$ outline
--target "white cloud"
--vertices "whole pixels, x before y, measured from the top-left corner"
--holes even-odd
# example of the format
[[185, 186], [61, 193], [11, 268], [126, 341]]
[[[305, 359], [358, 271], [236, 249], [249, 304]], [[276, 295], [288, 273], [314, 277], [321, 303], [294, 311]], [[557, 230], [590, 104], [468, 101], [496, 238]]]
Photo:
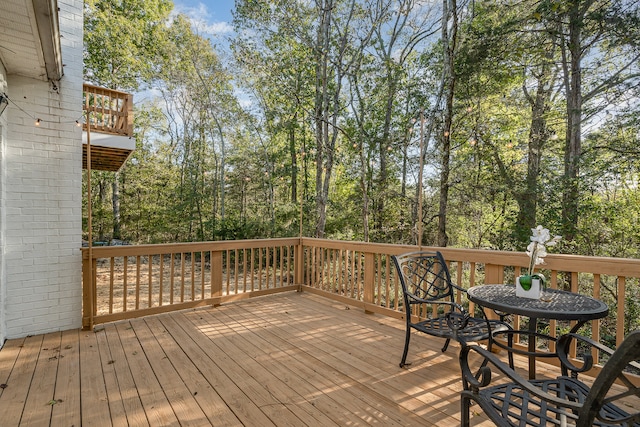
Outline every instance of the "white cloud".
[[207, 34], [221, 35], [225, 34], [229, 34], [233, 32], [233, 28], [231, 24], [227, 22], [222, 21], [220, 22], [216, 22], [205, 24], [202, 26], [197, 26], [198, 29]]
[[194, 28], [202, 35], [207, 35], [220, 36], [232, 33], [233, 29], [232, 25], [228, 22], [224, 21], [212, 21], [212, 16], [206, 5], [199, 3], [197, 7], [189, 7], [183, 4], [176, 3], [172, 15], [182, 14], [187, 16], [191, 21]]

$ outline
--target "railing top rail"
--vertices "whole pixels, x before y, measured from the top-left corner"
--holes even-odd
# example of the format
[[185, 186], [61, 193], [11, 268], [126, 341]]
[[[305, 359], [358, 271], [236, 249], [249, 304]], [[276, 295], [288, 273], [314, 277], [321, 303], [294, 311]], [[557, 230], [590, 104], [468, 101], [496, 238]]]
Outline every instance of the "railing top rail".
[[[338, 249], [390, 255], [396, 255], [417, 250], [417, 245], [399, 245], [379, 243], [351, 242], [324, 239], [291, 237], [287, 238], [214, 241], [187, 243], [92, 247], [93, 258], [102, 258], [116, 256], [150, 255], [218, 250], [258, 248], [298, 244], [323, 247], [329, 249]], [[545, 258], [545, 263], [537, 268], [545, 270], [565, 271], [628, 277], [640, 277], [640, 259], [597, 257], [549, 253]], [[529, 264], [529, 257], [523, 252], [515, 252], [491, 250], [451, 248], [442, 247], [422, 246], [424, 250], [440, 250], [446, 259], [451, 261], [510, 266], [526, 268]], [[88, 256], [87, 248], [83, 248], [83, 258]]]
[[83, 83], [83, 89], [85, 92], [89, 92], [94, 93], [99, 92], [103, 93], [107, 92], [111, 92], [120, 95], [132, 95], [128, 92], [122, 91], [114, 89], [107, 88], [90, 84], [86, 83]]
[[[101, 258], [124, 256], [138, 256], [179, 253], [209, 251], [238, 249], [263, 248], [268, 247], [279, 246], [296, 245], [300, 243], [300, 238], [274, 238], [272, 239], [230, 240], [187, 243], [161, 244], [133, 245], [107, 246], [92, 247], [92, 258], [96, 259]], [[87, 258], [90, 255], [87, 247], [82, 248], [83, 258]]]
[[[640, 259], [600, 257], [549, 253], [545, 258], [545, 264], [536, 268], [561, 271], [574, 271], [587, 273], [631, 277], [640, 277]], [[529, 267], [529, 256], [524, 252], [516, 252], [492, 250], [451, 248], [445, 247], [423, 246], [423, 250], [437, 250], [443, 253], [446, 260], [521, 267]], [[399, 245], [376, 243], [336, 241], [312, 238], [302, 238], [302, 245], [320, 246], [331, 249], [342, 249], [395, 255], [418, 250], [417, 245]]]

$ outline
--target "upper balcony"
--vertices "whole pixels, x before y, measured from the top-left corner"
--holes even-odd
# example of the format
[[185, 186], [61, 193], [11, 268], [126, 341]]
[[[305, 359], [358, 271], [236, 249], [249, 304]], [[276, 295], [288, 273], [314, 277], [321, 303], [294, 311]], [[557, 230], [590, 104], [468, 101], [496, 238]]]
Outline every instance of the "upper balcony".
[[[133, 138], [133, 95], [125, 92], [84, 84], [83, 89], [83, 96], [84, 100], [83, 107], [85, 122], [83, 126], [83, 168], [87, 169], [87, 137], [90, 136], [91, 152], [91, 170], [118, 171], [135, 149], [135, 138]], [[87, 114], [89, 119], [89, 130], [86, 122]]]

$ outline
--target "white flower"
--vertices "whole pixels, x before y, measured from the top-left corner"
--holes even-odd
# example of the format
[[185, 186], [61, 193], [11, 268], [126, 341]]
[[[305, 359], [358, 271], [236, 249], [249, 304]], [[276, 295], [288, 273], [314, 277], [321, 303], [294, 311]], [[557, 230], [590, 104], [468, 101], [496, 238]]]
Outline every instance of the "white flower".
[[530, 238], [531, 242], [528, 246], [526, 252], [530, 258], [529, 273], [530, 276], [533, 272], [535, 265], [544, 264], [544, 258], [547, 254], [546, 246], [555, 246], [561, 238], [561, 236], [555, 236], [552, 238], [548, 229], [547, 229], [539, 225], [536, 228], [532, 229], [532, 235]]

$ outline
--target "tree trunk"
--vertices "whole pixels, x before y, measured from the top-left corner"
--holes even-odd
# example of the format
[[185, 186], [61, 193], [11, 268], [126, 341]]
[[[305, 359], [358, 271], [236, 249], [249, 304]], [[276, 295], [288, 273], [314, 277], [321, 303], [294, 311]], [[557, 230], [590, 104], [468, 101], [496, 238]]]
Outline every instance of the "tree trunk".
[[566, 105], [567, 111], [567, 131], [565, 145], [563, 191], [562, 221], [564, 239], [568, 241], [574, 240], [577, 230], [579, 187], [578, 183], [579, 169], [579, 161], [581, 154], [581, 121], [582, 117], [581, 62], [582, 56], [581, 33], [583, 17], [588, 5], [581, 5], [581, 0], [572, 0], [569, 10], [569, 38], [568, 42], [569, 56], [569, 66], [567, 71], [565, 55], [565, 84], [568, 84]]
[[317, 219], [315, 236], [323, 239], [325, 230], [326, 220], [327, 193], [325, 193], [324, 178], [325, 173], [324, 168], [325, 149], [328, 141], [328, 73], [329, 31], [331, 18], [332, 0], [320, 1], [320, 23], [318, 27], [317, 42], [315, 102], [316, 162], [316, 211]]
[[[443, 0], [442, 38], [444, 54], [443, 84], [445, 88], [445, 104], [442, 135], [440, 186], [437, 245], [444, 247], [448, 245], [448, 236], [446, 230], [446, 217], [448, 205], [448, 199], [450, 164], [450, 141], [453, 113], [453, 104], [455, 85], [456, 81], [454, 73], [454, 59], [456, 44], [458, 20], [457, 11], [457, 0]], [[451, 33], [449, 33], [449, 25], [451, 25]]]
[[[536, 90], [535, 97], [531, 97], [523, 85], [524, 94], [531, 106], [531, 122], [528, 145], [527, 172], [524, 191], [514, 191], [514, 197], [518, 204], [519, 209], [516, 222], [516, 241], [527, 241], [530, 234], [530, 229], [536, 226], [538, 194], [538, 183], [540, 172], [540, 164], [543, 148], [549, 137], [549, 133], [547, 128], [546, 115], [551, 98], [551, 86], [553, 79], [550, 63], [543, 64], [537, 77], [538, 83]], [[516, 188], [514, 179], [509, 184], [512, 188]], [[550, 54], [547, 59], [552, 59]]]
[[295, 113], [289, 128], [289, 150], [291, 161], [291, 165], [290, 188], [291, 191], [290, 196], [290, 201], [295, 204], [297, 200], [297, 190], [298, 168], [297, 161], [296, 140], [296, 136], [295, 132], [297, 123], [297, 113]]

